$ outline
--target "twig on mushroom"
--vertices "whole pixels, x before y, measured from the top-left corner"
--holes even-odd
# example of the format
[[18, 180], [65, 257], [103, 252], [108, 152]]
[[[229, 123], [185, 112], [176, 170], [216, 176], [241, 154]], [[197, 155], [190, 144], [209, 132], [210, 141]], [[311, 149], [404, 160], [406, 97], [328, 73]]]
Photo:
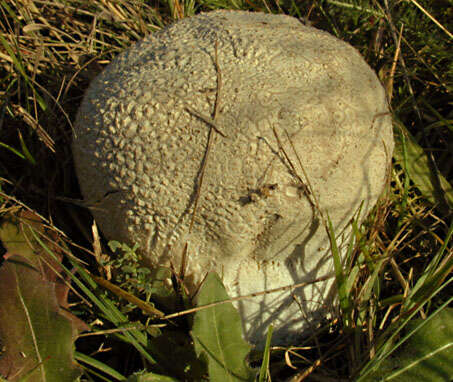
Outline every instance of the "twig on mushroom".
[[213, 115], [213, 120], [215, 121], [218, 115], [220, 102], [221, 98], [222, 76], [220, 68], [218, 61], [218, 40], [215, 40], [215, 62], [214, 62], [216, 70], [217, 79], [216, 96]]
[[[321, 216], [323, 215], [314, 191], [309, 179], [308, 175], [303, 165], [299, 155], [295, 148], [295, 147], [286, 129], [285, 128], [285, 132], [292, 149], [294, 152], [299, 163], [299, 165], [304, 175], [306, 184], [300, 179], [302, 190], [314, 208], [315, 206], [317, 210], [318, 210]], [[310, 197], [313, 197], [314, 202], [311, 201]], [[295, 172], [295, 166], [291, 166], [293, 167]]]
[[221, 82], [221, 76], [220, 67], [218, 63], [218, 44], [216, 39], [215, 46], [215, 64], [217, 76], [217, 91], [213, 114], [213, 119], [208, 118], [199, 114], [195, 110], [191, 110], [198, 114], [194, 114], [199, 117], [211, 127], [208, 136], [208, 140], [206, 152], [202, 165], [200, 177], [198, 185], [196, 192], [195, 203], [193, 212], [192, 217], [189, 228], [189, 233], [191, 232], [193, 225], [198, 204], [199, 198], [201, 193], [201, 189], [204, 177], [205, 170], [209, 154], [213, 139], [212, 130], [213, 129], [223, 136], [226, 137], [217, 127], [215, 123], [215, 120], [218, 114], [219, 104], [220, 100]]
[[[218, 43], [216, 39], [215, 44], [215, 66], [217, 77], [217, 85], [216, 96], [212, 118], [212, 119], [204, 116], [186, 106], [186, 110], [198, 117], [210, 126], [206, 151], [202, 164], [199, 181], [197, 186], [193, 211], [191, 221], [189, 227], [189, 234], [192, 230], [199, 201], [207, 162], [209, 157], [210, 149], [213, 143], [214, 136], [212, 133], [213, 129], [225, 138], [227, 136], [220, 131], [216, 125], [216, 119], [218, 115], [221, 93], [222, 80], [220, 67], [218, 61]], [[185, 245], [181, 262], [180, 273], [180, 279], [183, 280], [187, 261], [188, 243], [185, 244]]]
[[252, 293], [247, 295], [239, 296], [222, 301], [220, 301], [205, 305], [196, 307], [182, 311], [167, 315], [160, 318], [165, 319], [170, 319], [183, 316], [189, 314], [194, 313], [198, 311], [212, 307], [223, 304], [251, 298], [264, 295], [282, 291], [287, 290], [292, 290], [300, 288], [305, 287], [309, 285], [321, 282], [334, 277], [332, 274], [328, 274], [328, 275], [314, 279], [312, 281], [289, 285], [264, 291]]
[[211, 127], [218, 133], [224, 137], [228, 137], [221, 130], [218, 126], [214, 119], [213, 119], [198, 112], [189, 106], [185, 104], [185, 109], [191, 114], [196, 117], [200, 119]]
[[[272, 125], [273, 132], [280, 150], [283, 154], [286, 160], [287, 161], [293, 176], [300, 182], [300, 188], [301, 186], [303, 192], [307, 198], [312, 207], [314, 208], [316, 207], [315, 203], [311, 200], [311, 195], [312, 193], [298, 173], [294, 165], [286, 152], [286, 151], [283, 146], [274, 125], [273, 127]], [[304, 170], [304, 176], [308, 179], [305, 172]], [[293, 147], [293, 151], [294, 149], [294, 145]], [[289, 135], [288, 138], [289, 140]]]

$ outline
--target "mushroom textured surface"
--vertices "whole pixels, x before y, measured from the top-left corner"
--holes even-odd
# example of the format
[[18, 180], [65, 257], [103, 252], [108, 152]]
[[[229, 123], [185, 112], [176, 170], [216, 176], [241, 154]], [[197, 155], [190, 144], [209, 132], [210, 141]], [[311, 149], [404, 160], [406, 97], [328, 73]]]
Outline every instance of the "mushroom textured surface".
[[[150, 266], [174, 266], [179, 271], [186, 243], [185, 282], [193, 291], [209, 270], [215, 270], [222, 277], [231, 297], [253, 293], [312, 280], [333, 273], [333, 264], [328, 237], [322, 216], [329, 215], [340, 241], [346, 241], [349, 222], [360, 208], [362, 218], [374, 206], [385, 185], [393, 151], [392, 125], [384, 90], [377, 77], [355, 49], [325, 32], [306, 26], [290, 16], [232, 11], [215, 11], [182, 20], [142, 40], [118, 56], [91, 85], [84, 98], [75, 123], [73, 150], [77, 172], [84, 199], [94, 203], [92, 213], [106, 237], [132, 244], [137, 243]], [[334, 282], [332, 278], [301, 288], [266, 294], [237, 302], [248, 340], [261, 344], [269, 324], [274, 323], [274, 343], [283, 343], [331, 311]]]

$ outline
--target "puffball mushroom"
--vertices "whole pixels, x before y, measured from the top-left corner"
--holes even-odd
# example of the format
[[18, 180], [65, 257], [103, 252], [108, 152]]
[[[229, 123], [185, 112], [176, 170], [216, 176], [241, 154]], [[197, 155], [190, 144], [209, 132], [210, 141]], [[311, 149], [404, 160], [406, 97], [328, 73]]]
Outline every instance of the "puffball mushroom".
[[[392, 125], [384, 90], [375, 74], [355, 49], [325, 32], [306, 26], [290, 16], [236, 11], [214, 11], [181, 20], [161, 31], [147, 37], [122, 53], [92, 83], [79, 110], [75, 126], [73, 150], [77, 173], [84, 199], [96, 202], [91, 209], [96, 221], [107, 238], [140, 245], [140, 251], [152, 267], [174, 267], [180, 270], [185, 244], [185, 283], [192, 292], [210, 270], [217, 271], [232, 297], [310, 281], [333, 273], [333, 262], [324, 221], [328, 213], [341, 246], [349, 234], [348, 225], [360, 208], [362, 219], [375, 204], [384, 187], [393, 151]], [[247, 338], [257, 344], [262, 343], [269, 324], [274, 323], [274, 343], [287, 343], [293, 336], [330, 312], [334, 281], [330, 279], [293, 290], [286, 289], [237, 302]], [[214, 118], [215, 103], [219, 110]]]

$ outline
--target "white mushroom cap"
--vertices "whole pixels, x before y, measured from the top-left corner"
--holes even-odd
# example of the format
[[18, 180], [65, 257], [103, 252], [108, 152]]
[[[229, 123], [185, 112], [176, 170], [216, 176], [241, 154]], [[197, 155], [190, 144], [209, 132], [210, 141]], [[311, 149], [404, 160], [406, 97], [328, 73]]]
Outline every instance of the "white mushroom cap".
[[[337, 233], [341, 232], [363, 202], [362, 217], [373, 207], [384, 186], [393, 150], [392, 126], [384, 91], [376, 76], [354, 48], [322, 31], [302, 25], [297, 19], [288, 16], [234, 11], [216, 11], [182, 20], [136, 44], [115, 59], [90, 86], [77, 116], [73, 148], [77, 172], [84, 197], [91, 201], [102, 201], [91, 211], [107, 238], [138, 244], [151, 265], [180, 265], [184, 244], [188, 242], [186, 280], [193, 288], [210, 269], [219, 272], [232, 297], [312, 280], [333, 271], [328, 238], [315, 204], [329, 214]], [[328, 296], [333, 279], [307, 287], [270, 294], [238, 303], [248, 339], [260, 344], [269, 323], [275, 323], [275, 342], [286, 342], [291, 335], [308, 326], [306, 321], [326, 314], [330, 300]], [[219, 112], [215, 123], [227, 136], [216, 133], [206, 165], [193, 226], [189, 230], [211, 126], [194, 114], [212, 117], [217, 92], [216, 45], [221, 76]], [[307, 184], [301, 164], [308, 176], [312, 194], [307, 193], [300, 179]], [[296, 170], [292, 170], [283, 150]]]

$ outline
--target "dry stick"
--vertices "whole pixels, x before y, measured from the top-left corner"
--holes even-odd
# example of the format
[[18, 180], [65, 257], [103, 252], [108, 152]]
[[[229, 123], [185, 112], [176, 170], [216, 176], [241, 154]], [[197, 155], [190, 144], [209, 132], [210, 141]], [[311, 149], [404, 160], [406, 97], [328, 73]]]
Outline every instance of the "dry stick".
[[[290, 143], [291, 147], [294, 152], [299, 163], [300, 168], [301, 168], [308, 186], [308, 190], [311, 194], [313, 197], [315, 206], [321, 215], [322, 217], [322, 212], [320, 208], [319, 203], [317, 199], [313, 188], [311, 184], [307, 173], [298, 154], [292, 141], [286, 129], [285, 128], [285, 132]], [[307, 197], [308, 199], [308, 194]]]
[[296, 352], [295, 350], [311, 350], [312, 348], [311, 346], [307, 346], [305, 347], [291, 347], [287, 349], [288, 348], [280, 347], [272, 347], [272, 350], [285, 350], [285, 354], [284, 356], [286, 365], [295, 370], [298, 370], [298, 367], [294, 366], [291, 360], [290, 354], [291, 355], [292, 355], [303, 360], [304, 362], [309, 363], [311, 363], [309, 359]]
[[296, 376], [295, 378], [290, 381], [293, 382], [301, 382], [307, 378], [310, 374], [312, 374], [315, 369], [319, 367], [322, 363], [322, 359], [317, 359], [312, 365], [302, 372], [297, 375]]
[[389, 78], [386, 84], [387, 89], [388, 101], [390, 103], [392, 99], [393, 93], [393, 82], [397, 64], [400, 52], [402, 35], [404, 27], [404, 24], [402, 24], [400, 30], [397, 46], [392, 64], [390, 72]]
[[193, 226], [197, 209], [202, 186], [204, 178], [205, 171], [213, 139], [212, 128], [209, 131], [208, 136], [208, 140], [205, 158], [204, 159], [202, 165], [200, 177], [197, 188], [196, 192], [194, 208], [189, 228], [189, 234], [192, 230]]
[[[215, 67], [217, 75], [217, 87], [216, 96], [212, 118], [208, 118], [198, 113], [187, 106], [186, 105], [186, 110], [201, 119], [210, 126], [207, 145], [206, 152], [202, 165], [200, 176], [196, 191], [194, 207], [189, 227], [189, 234], [192, 230], [203, 183], [205, 171], [208, 160], [211, 147], [213, 143], [214, 136], [212, 132], [213, 129], [225, 138], [227, 136], [220, 131], [216, 125], [215, 121], [218, 115], [220, 99], [222, 80], [220, 68], [218, 62], [218, 43], [216, 39], [215, 44]], [[183, 252], [179, 276], [182, 281], [185, 273], [187, 258], [188, 246], [188, 242], [186, 242]]]
[[[35, 118], [22, 107], [19, 105], [13, 105], [14, 112], [20, 115], [26, 124], [36, 131], [37, 134], [40, 139], [51, 152], [55, 154], [55, 142], [47, 132], [40, 124], [36, 118]], [[20, 130], [19, 133], [20, 135]]]
[[327, 275], [316, 279], [312, 281], [299, 283], [281, 287], [259, 292], [257, 292], [242, 296], [238, 296], [227, 300], [221, 301], [216, 302], [178, 312], [164, 316], [162, 319], [170, 319], [193, 313], [201, 310], [213, 307], [219, 305], [224, 304], [255, 297], [281, 291], [297, 289], [303, 287], [329, 279], [335, 277], [332, 275]]
[[119, 332], [122, 333], [134, 330], [145, 330], [148, 328], [156, 328], [165, 327], [168, 325], [166, 324], [162, 324], [148, 325], [138, 324], [140, 325], [135, 325], [131, 326], [123, 327], [112, 329], [89, 332], [82, 333], [77, 335], [77, 339], [78, 338], [101, 335], [105, 335], [117, 333]]
[[302, 179], [297, 173], [297, 171], [294, 165], [290, 159], [283, 146], [275, 128], [275, 126], [272, 126], [273, 132], [278, 144], [279, 148], [283, 154], [291, 169], [293, 174], [300, 183], [304, 193], [312, 207], [316, 209], [316, 207], [315, 203], [311, 200], [310, 194], [312, 191], [307, 186]]
[[[67, 83], [61, 97], [63, 100], [67, 95], [69, 89], [75, 80], [78, 75], [93, 62], [98, 59], [103, 55], [107, 55], [115, 51], [117, 49], [109, 49], [109, 50], [102, 52], [90, 59], [81, 66], [71, 77]], [[59, 100], [57, 97], [57, 101]]]
[[[334, 353], [340, 351], [343, 347], [340, 341], [335, 341], [325, 353], [312, 363], [312, 365], [303, 371], [302, 371], [293, 377], [289, 382], [297, 382], [302, 381], [310, 375], [317, 368], [323, 363], [336, 357]], [[294, 351], [293, 354], [302, 359], [306, 360], [307, 359]], [[298, 347], [296, 349], [302, 350], [309, 349], [311, 347], [306, 348]], [[339, 320], [335, 318], [334, 323]]]
[[213, 120], [215, 121], [218, 115], [221, 94], [222, 78], [220, 67], [218, 63], [218, 42], [216, 39], [215, 44], [215, 64], [217, 77], [217, 81], [216, 96], [213, 115]]
[[216, 123], [215, 120], [200, 113], [195, 110], [189, 106], [185, 104], [185, 109], [191, 114], [196, 117], [200, 119], [211, 127], [218, 133], [222, 136], [226, 138], [226, 134], [221, 131], [221, 130]]
[[155, 308], [150, 304], [143, 301], [132, 294], [125, 291], [121, 288], [105, 279], [92, 274], [85, 270], [96, 283], [107, 289], [111, 292], [120, 297], [135, 305], [148, 315], [153, 316], [160, 318], [164, 318], [164, 313], [161, 311]]
[[217, 127], [215, 123], [216, 118], [218, 113], [218, 107], [220, 99], [221, 81], [221, 75], [220, 68], [218, 64], [218, 44], [216, 39], [215, 48], [215, 63], [217, 75], [217, 91], [213, 114], [213, 119], [207, 118], [186, 106], [186, 109], [201, 119], [211, 127], [208, 137], [208, 141], [206, 153], [201, 169], [201, 173], [196, 195], [194, 208], [191, 221], [189, 228], [189, 232], [191, 232], [193, 225], [203, 182], [205, 171], [206, 166], [208, 159], [213, 138], [212, 129], [213, 129], [221, 135], [227, 137]]
[[408, 287], [408, 284], [404, 278], [404, 277], [400, 270], [398, 265], [393, 257], [391, 257], [390, 260], [390, 264], [395, 277], [397, 278], [404, 292], [405, 291], [406, 291]]

